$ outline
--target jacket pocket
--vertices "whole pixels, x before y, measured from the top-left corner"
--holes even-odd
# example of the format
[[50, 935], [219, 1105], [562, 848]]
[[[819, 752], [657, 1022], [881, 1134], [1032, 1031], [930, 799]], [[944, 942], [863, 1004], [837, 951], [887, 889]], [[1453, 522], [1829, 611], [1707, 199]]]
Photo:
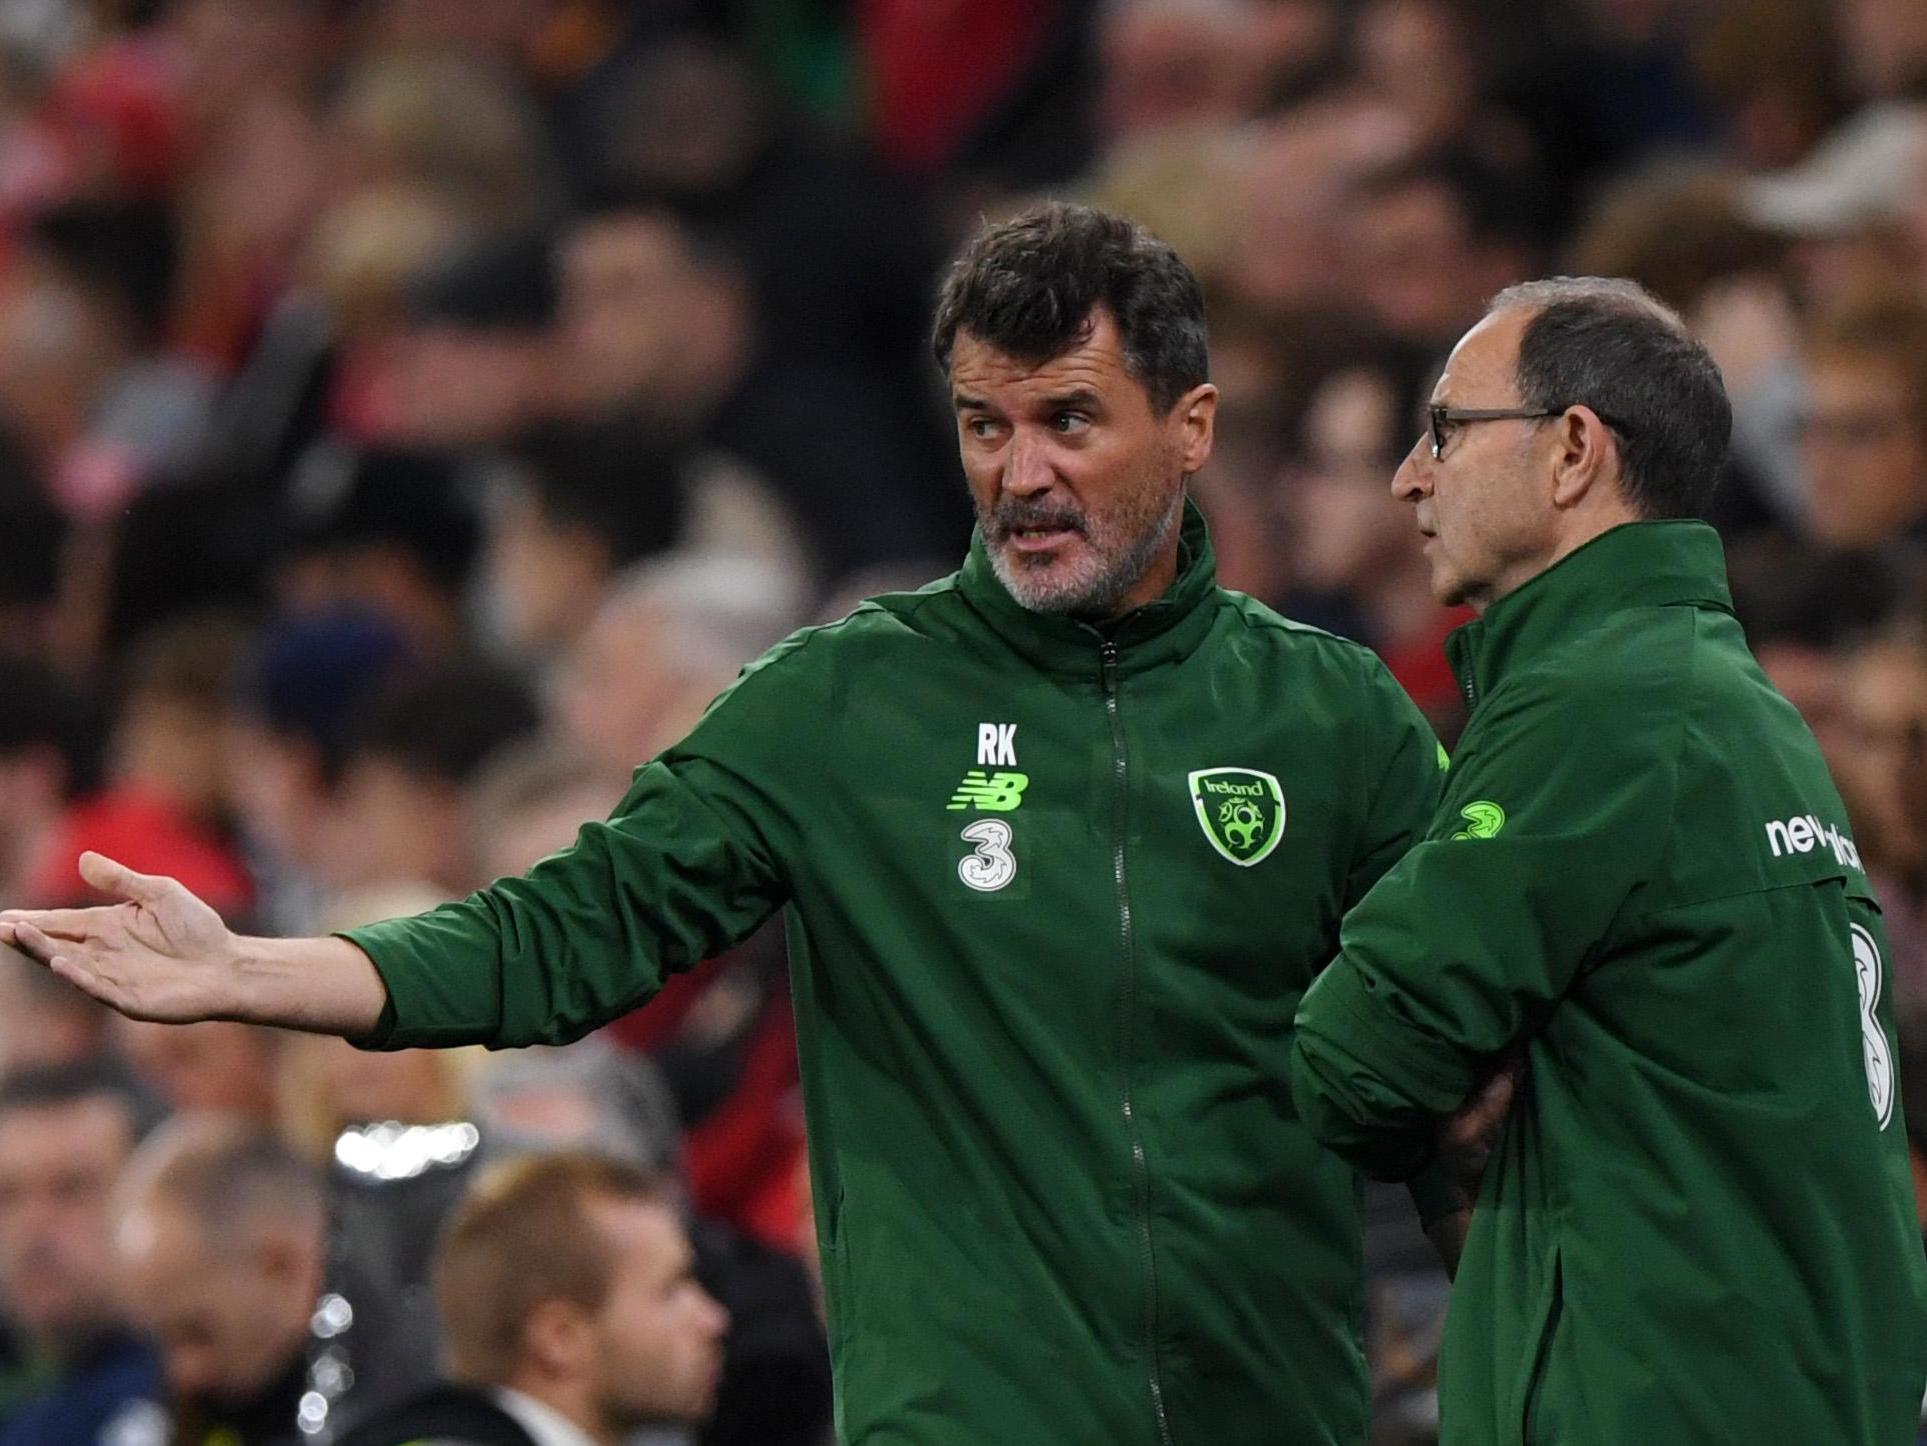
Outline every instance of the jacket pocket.
[[1562, 1254], [1555, 1248], [1550, 1259], [1547, 1278], [1531, 1317], [1537, 1324], [1528, 1337], [1522, 1376], [1515, 1391], [1518, 1446], [1535, 1446], [1540, 1441], [1541, 1409], [1555, 1338], [1562, 1321], [1564, 1306], [1563, 1295]]

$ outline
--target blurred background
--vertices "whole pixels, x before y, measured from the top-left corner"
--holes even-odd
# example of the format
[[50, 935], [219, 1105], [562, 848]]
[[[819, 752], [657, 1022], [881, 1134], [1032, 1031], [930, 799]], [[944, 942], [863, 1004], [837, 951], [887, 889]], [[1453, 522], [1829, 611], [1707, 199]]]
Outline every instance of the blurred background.
[[[1221, 406], [1218, 452], [1197, 483], [1227, 584], [1379, 650], [1449, 743], [1463, 720], [1439, 644], [1461, 617], [1431, 603], [1408, 518], [1387, 489], [1444, 352], [1500, 286], [1550, 272], [1631, 275], [1682, 311], [1725, 369], [1737, 426], [1715, 513], [1752, 645], [1826, 747], [1887, 913], [1918, 1141], [1927, 1124], [1927, 4], [1895, 0], [0, 0], [0, 900], [17, 905], [73, 902], [83, 848], [178, 877], [248, 928], [281, 932], [336, 928], [453, 898], [564, 844], [756, 654], [795, 627], [955, 567], [970, 521], [925, 323], [944, 259], [976, 225], [1052, 195], [1124, 210], [1173, 243], [1206, 282]], [[821, 1443], [828, 1413], [781, 941], [771, 933], [675, 982], [659, 1002], [575, 1048], [514, 1057], [389, 1056], [216, 1023], [172, 1032], [127, 1025], [12, 960], [0, 974], [0, 1442], [45, 1441], [50, 1397], [191, 1441], [329, 1440], [355, 1414], [434, 1376], [437, 1325], [422, 1273], [437, 1224], [482, 1155], [590, 1138], [682, 1181], [706, 1285], [733, 1314], [718, 1411], [680, 1440]], [[128, 1262], [108, 1244], [116, 1176], [155, 1119], [212, 1113], [244, 1122], [308, 1161], [328, 1206], [328, 1302], [224, 1375], [188, 1369], [128, 1300]], [[1370, 1330], [1384, 1441], [1425, 1442], [1444, 1283], [1393, 1197], [1374, 1197]], [[19, 1146], [11, 1085], [32, 1111], [114, 1100], [98, 1160]]]

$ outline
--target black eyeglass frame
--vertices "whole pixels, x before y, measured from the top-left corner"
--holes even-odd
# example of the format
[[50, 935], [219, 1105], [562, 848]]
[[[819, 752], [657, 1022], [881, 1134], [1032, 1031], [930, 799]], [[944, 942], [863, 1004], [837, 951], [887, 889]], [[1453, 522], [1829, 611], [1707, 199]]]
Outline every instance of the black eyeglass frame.
[[[1543, 420], [1563, 415], [1575, 402], [1553, 408], [1457, 408], [1441, 404], [1430, 404], [1426, 407], [1431, 458], [1441, 462], [1447, 441], [1443, 432], [1444, 425], [1496, 420]], [[1626, 429], [1593, 407], [1594, 414], [1611, 429], [1623, 435]]]

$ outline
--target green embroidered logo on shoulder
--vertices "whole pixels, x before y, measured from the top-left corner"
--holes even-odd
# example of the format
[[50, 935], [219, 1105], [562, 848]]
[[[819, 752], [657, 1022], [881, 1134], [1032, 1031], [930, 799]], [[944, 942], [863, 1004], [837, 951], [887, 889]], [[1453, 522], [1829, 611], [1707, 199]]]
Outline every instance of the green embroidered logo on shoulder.
[[1507, 817], [1503, 808], [1492, 801], [1480, 800], [1465, 805], [1459, 812], [1467, 822], [1467, 827], [1451, 836], [1454, 840], [1465, 839], [1489, 839], [1498, 835], [1503, 828]]
[[947, 811], [959, 811], [974, 808], [980, 811], [1009, 812], [1018, 809], [1030, 780], [1026, 773], [1002, 770], [991, 774], [981, 769], [968, 770], [947, 805]]

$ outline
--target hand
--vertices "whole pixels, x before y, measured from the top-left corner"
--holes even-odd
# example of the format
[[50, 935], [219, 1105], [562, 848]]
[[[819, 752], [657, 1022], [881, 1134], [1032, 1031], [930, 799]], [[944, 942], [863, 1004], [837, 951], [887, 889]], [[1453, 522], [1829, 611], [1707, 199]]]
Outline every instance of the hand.
[[1469, 1231], [1484, 1174], [1508, 1115], [1525, 1069], [1523, 1054], [1512, 1057], [1451, 1116], [1441, 1121], [1437, 1130], [1435, 1159], [1457, 1201], [1457, 1208], [1426, 1226], [1426, 1233], [1444, 1260], [1449, 1277], [1455, 1276], [1459, 1258]]
[[238, 1005], [238, 942], [214, 910], [173, 878], [140, 874], [92, 851], [79, 859], [80, 874], [92, 887], [126, 902], [90, 908], [0, 911], [0, 942], [12, 944], [88, 994], [131, 1018], [170, 1023], [234, 1016]]

